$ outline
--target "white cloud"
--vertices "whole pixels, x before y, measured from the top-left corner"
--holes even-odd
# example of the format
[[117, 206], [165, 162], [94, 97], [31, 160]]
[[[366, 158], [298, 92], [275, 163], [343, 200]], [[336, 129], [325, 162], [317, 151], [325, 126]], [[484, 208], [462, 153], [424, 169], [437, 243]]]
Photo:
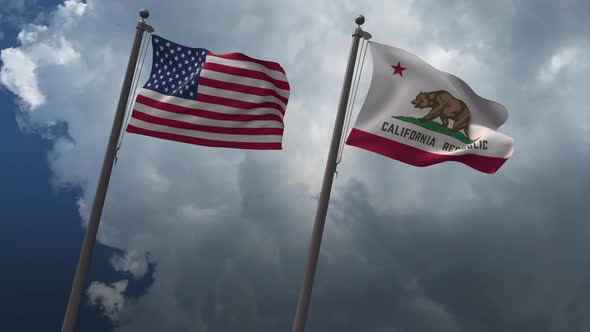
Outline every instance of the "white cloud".
[[17, 39], [21, 45], [24, 45], [32, 43], [38, 40], [39, 34], [47, 30], [47, 26], [43, 26], [32, 24], [29, 25], [29, 26], [22, 30], [18, 33]]
[[32, 110], [38, 107], [45, 102], [45, 97], [39, 90], [37, 77], [35, 73], [37, 65], [31, 58], [31, 57], [20, 49], [12, 48], [2, 49], [0, 55], [3, 65], [0, 71], [0, 82], [12, 92], [20, 97]]
[[67, 0], [64, 6], [60, 5], [52, 21], [52, 28], [49, 32], [47, 26], [31, 24], [19, 32], [17, 39], [22, 46], [4, 49], [0, 52], [0, 58], [3, 63], [0, 73], [0, 81], [12, 92], [21, 98], [27, 108], [33, 110], [42, 105], [46, 98], [38, 84], [38, 72], [53, 65], [65, 65], [77, 59], [79, 55], [72, 45], [63, 35], [63, 30], [70, 28], [73, 17], [83, 15], [86, 4], [71, 0]]
[[558, 70], [562, 68], [564, 64], [559, 56], [553, 56], [549, 63], [543, 66], [540, 70], [538, 75], [540, 80], [546, 82], [547, 82], [551, 81]]
[[90, 304], [94, 306], [98, 306], [104, 315], [108, 317], [112, 320], [117, 320], [119, 313], [124, 307], [125, 302], [123, 294], [127, 288], [128, 280], [122, 280], [113, 283], [109, 286], [100, 282], [92, 282], [86, 292], [88, 296]]
[[129, 251], [122, 255], [115, 254], [111, 259], [111, 263], [116, 271], [128, 272], [132, 274], [134, 278], [139, 278], [143, 277], [146, 273], [148, 268], [148, 263], [146, 255], [142, 255], [135, 251]]
[[579, 51], [575, 48], [566, 48], [561, 50], [557, 54], [553, 55], [550, 61], [550, 67], [552, 71], [556, 71], [562, 68], [567, 65], [571, 64], [577, 55]]
[[442, 322], [449, 323], [455, 322], [453, 316], [448, 312], [439, 304], [427, 298], [418, 297], [414, 299], [413, 305], [415, 306], [427, 316], [431, 316], [429, 318], [433, 318]]
[[87, 6], [88, 5], [82, 2], [83, 1], [75, 0], [66, 0], [63, 5], [60, 5], [58, 11], [58, 15], [61, 15], [65, 17], [74, 16], [81, 16], [85, 13]]
[[584, 55], [588, 51], [576, 45], [574, 46], [567, 46], [557, 50], [539, 70], [539, 78], [542, 82], [547, 83], [551, 82], [560, 72], [570, 68], [576, 71], [586, 71], [590, 65], [585, 60]]

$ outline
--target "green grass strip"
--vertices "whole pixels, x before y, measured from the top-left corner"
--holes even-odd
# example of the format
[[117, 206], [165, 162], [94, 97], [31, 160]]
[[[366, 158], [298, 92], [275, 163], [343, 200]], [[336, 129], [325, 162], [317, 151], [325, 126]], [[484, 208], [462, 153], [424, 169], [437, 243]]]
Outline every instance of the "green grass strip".
[[471, 140], [462, 133], [460, 132], [453, 132], [448, 128], [438, 123], [431, 120], [431, 121], [422, 122], [416, 118], [400, 116], [394, 116], [392, 117], [405, 122], [411, 123], [431, 131], [437, 132], [444, 135], [452, 137], [466, 144], [470, 144], [475, 142], [477, 140]]

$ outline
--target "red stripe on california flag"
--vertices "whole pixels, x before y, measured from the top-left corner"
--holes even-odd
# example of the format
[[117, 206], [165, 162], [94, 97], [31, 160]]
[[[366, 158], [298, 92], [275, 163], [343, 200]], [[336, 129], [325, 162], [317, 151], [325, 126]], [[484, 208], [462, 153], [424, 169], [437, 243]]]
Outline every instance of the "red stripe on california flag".
[[250, 86], [241, 84], [217, 80], [205, 77], [200, 77], [198, 81], [199, 85], [211, 87], [226, 90], [250, 94], [260, 96], [271, 96], [276, 98], [283, 102], [285, 105], [288, 103], [288, 99], [278, 94], [275, 90]]
[[175, 128], [192, 130], [204, 132], [216, 133], [234, 135], [272, 135], [283, 136], [283, 128], [242, 128], [244, 127], [233, 128], [210, 126], [191, 123], [175, 120], [162, 118], [154, 116], [135, 110], [132, 112], [132, 117], [140, 120], [146, 122], [159, 125]]
[[472, 154], [458, 155], [445, 155], [432, 153], [419, 149], [369, 133], [353, 128], [346, 142], [346, 144], [377, 153], [382, 155], [414, 166], [423, 167], [448, 161], [453, 161], [463, 163], [479, 171], [490, 174], [494, 174], [505, 162], [506, 158], [491, 157]]
[[280, 72], [286, 74], [284, 70], [278, 63], [274, 62], [267, 61], [255, 59], [241, 53], [219, 54], [214, 54], [210, 52], [206, 55], [226, 59], [242, 61], [247, 61], [259, 64], [264, 66], [269, 69]]
[[222, 73], [231, 75], [252, 78], [267, 81], [273, 84], [278, 88], [289, 91], [290, 87], [288, 82], [275, 79], [266, 74], [265, 73], [253, 70], [235, 67], [215, 63], [207, 62], [202, 67], [203, 70], [208, 70]]
[[281, 117], [276, 114], [264, 114], [260, 115], [240, 114], [229, 114], [221, 113], [205, 110], [184, 107], [155, 100], [142, 95], [138, 95], [136, 101], [141, 104], [165, 111], [173, 113], [190, 115], [209, 119], [244, 122], [253, 121], [275, 121], [283, 123]]
[[227, 98], [199, 93], [197, 95], [197, 101], [215, 104], [237, 108], [243, 109], [266, 108], [271, 108], [275, 109], [279, 111], [283, 114], [285, 114], [285, 111], [281, 105], [275, 103], [269, 102], [255, 103], [243, 101]]
[[210, 140], [206, 139], [191, 137], [175, 134], [166, 133], [149, 130], [137, 127], [130, 124], [127, 127], [126, 131], [130, 133], [140, 134], [157, 138], [187, 143], [192, 144], [212, 147], [235, 148], [240, 149], [263, 150], [282, 150], [282, 143], [278, 142], [274, 143], [244, 142], [234, 142]]

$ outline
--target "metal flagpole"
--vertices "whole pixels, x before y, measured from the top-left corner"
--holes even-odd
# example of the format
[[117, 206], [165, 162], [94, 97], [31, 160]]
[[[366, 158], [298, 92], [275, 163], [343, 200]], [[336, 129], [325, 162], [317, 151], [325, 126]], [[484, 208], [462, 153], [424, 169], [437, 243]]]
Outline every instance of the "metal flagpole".
[[336, 164], [339, 145], [341, 140], [343, 127], [352, 81], [353, 74], [360, 38], [366, 36], [360, 27], [365, 21], [364, 16], [360, 15], [355, 20], [357, 27], [354, 31], [352, 37], [353, 38], [339, 104], [332, 138], [322, 186], [311, 239], [305, 271], [298, 302], [292, 332], [303, 332], [305, 326], [319, 253], [333, 180], [337, 164]]
[[144, 31], [151, 32], [155, 31], [152, 27], [145, 23], [144, 19], [149, 18], [149, 11], [143, 8], [139, 13], [141, 18], [136, 27], [136, 32], [117, 108], [110, 135], [96, 192], [78, 263], [61, 331], [64, 332], [73, 332], [75, 327], [79, 309], [83, 294], [85, 285], [89, 272], [93, 249], [95, 244], [100, 220], [107, 190], [114, 161], [116, 154], [116, 146], [120, 135], [124, 120], [126, 107], [129, 96]]

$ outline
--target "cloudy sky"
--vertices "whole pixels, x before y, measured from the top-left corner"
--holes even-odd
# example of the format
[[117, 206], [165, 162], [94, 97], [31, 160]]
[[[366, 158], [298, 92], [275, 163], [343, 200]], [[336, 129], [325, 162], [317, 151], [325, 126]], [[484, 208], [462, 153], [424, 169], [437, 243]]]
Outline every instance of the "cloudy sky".
[[[590, 90], [590, 27], [590, 3], [581, 0], [465, 1], [406, 0], [358, 1], [321, 0], [317, 1], [74, 1], [0, 0], [0, 86], [3, 155], [0, 247], [7, 268], [0, 278], [4, 324], [16, 330], [57, 330], [61, 323], [122, 81], [140, 8], [148, 8], [157, 34], [188, 46], [206, 48], [218, 54], [237, 51], [282, 64], [292, 85], [282, 151], [247, 151], [201, 147], [128, 134], [125, 138], [111, 180], [79, 325], [83, 331], [287, 331], [291, 328], [356, 14], [367, 17], [364, 27], [378, 42], [406, 49], [439, 68], [463, 78], [479, 95], [505, 104], [511, 116], [500, 130], [515, 139], [515, 153], [494, 176], [452, 162], [419, 169], [363, 150], [347, 147], [334, 185], [307, 326], [307, 331], [428, 332], [588, 331], [590, 303], [590, 213], [589, 136], [587, 95]], [[366, 94], [372, 68], [368, 53], [357, 99], [358, 107]], [[148, 54], [140, 85], [145, 81], [151, 58]]]

